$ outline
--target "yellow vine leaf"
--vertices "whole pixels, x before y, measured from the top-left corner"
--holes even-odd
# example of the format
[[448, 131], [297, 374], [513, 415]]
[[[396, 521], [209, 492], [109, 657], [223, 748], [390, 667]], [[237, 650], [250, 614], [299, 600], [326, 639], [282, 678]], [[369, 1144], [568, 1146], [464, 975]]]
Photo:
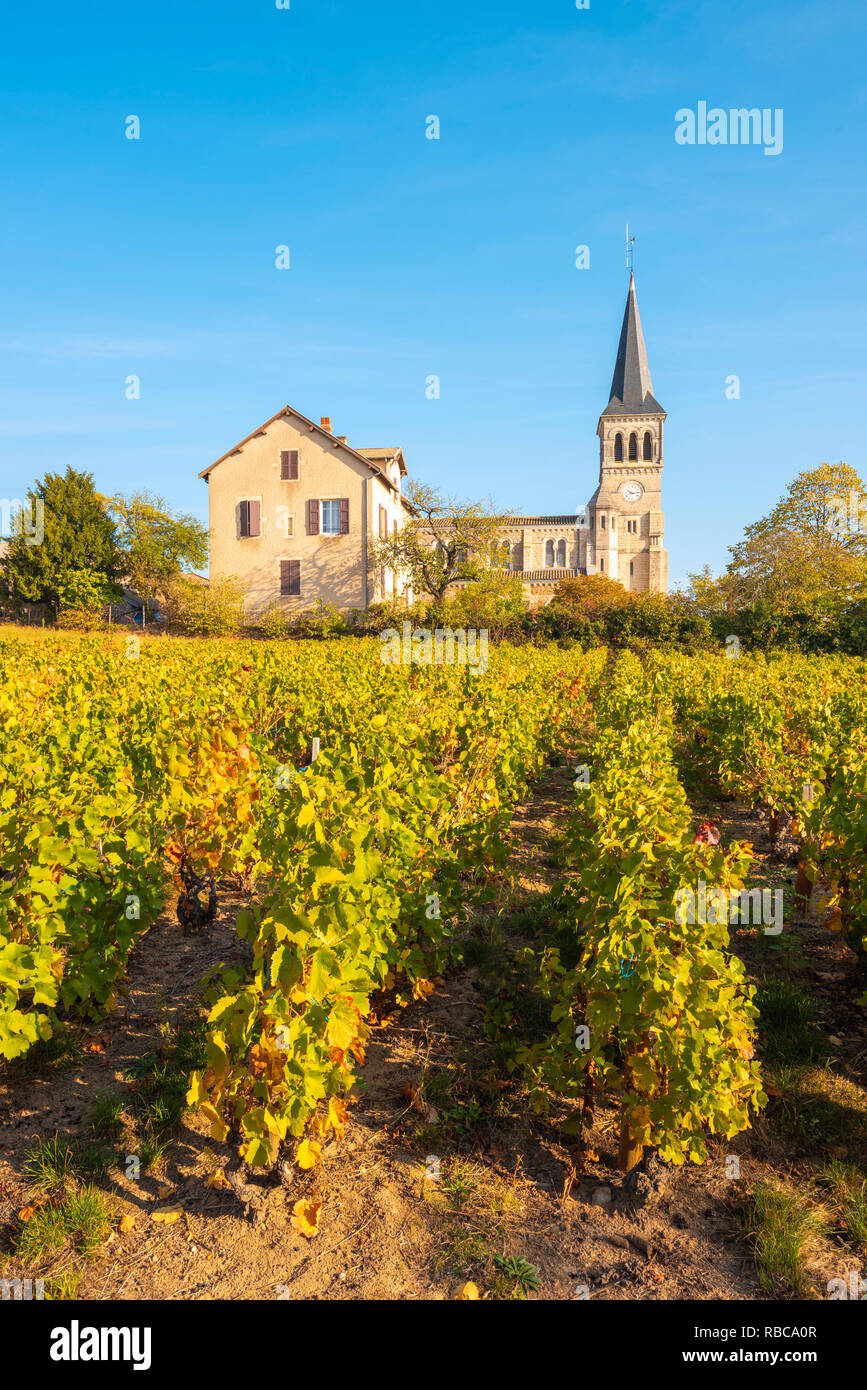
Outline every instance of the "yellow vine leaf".
[[120, 1218], [119, 1225], [120, 1232], [125, 1233], [133, 1229], [135, 1225], [135, 1216], [131, 1214], [125, 1214]]
[[477, 1285], [473, 1281], [468, 1281], [463, 1287], [459, 1296], [459, 1300], [470, 1301], [478, 1301], [480, 1296]]
[[177, 1206], [160, 1209], [152, 1213], [152, 1220], [157, 1223], [170, 1224], [177, 1222], [182, 1214], [182, 1209]]
[[309, 1169], [323, 1162], [321, 1146], [315, 1141], [303, 1139], [297, 1151], [296, 1159], [301, 1169]]
[[294, 1204], [292, 1222], [295, 1229], [307, 1239], [312, 1239], [319, 1231], [319, 1216], [322, 1204], [309, 1199], [300, 1199]]

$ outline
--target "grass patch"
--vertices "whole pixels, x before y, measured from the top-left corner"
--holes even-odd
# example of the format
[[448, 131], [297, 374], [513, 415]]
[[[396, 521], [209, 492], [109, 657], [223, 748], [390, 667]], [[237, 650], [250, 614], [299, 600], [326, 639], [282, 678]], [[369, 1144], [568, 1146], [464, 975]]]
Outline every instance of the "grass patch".
[[24, 1175], [32, 1185], [47, 1193], [63, 1187], [72, 1175], [75, 1168], [75, 1155], [72, 1147], [68, 1141], [55, 1134], [52, 1139], [39, 1139], [36, 1143], [25, 1155], [23, 1166]]
[[117, 1093], [102, 1093], [95, 1098], [91, 1113], [91, 1127], [95, 1131], [106, 1136], [116, 1136], [122, 1128], [125, 1108], [125, 1099]]
[[22, 1226], [14, 1241], [16, 1253], [24, 1263], [31, 1263], [70, 1247], [86, 1258], [93, 1255], [106, 1238], [110, 1227], [110, 1218], [103, 1195], [92, 1186], [74, 1190], [59, 1198], [50, 1200], [38, 1208]]
[[82, 1275], [81, 1271], [69, 1271], [63, 1274], [50, 1278], [46, 1278], [44, 1286], [44, 1298], [49, 1301], [58, 1301], [75, 1300]]
[[851, 1144], [863, 1152], [867, 1130], [867, 1101], [861, 1090], [851, 1082], [833, 1072], [829, 1066], [788, 1066], [773, 1068], [771, 1078], [782, 1094], [769, 1102], [768, 1115], [785, 1139], [802, 1147], [823, 1149], [830, 1144]]
[[770, 978], [757, 989], [755, 1001], [759, 1009], [759, 1030], [762, 1041], [764, 1057], [768, 1062], [787, 1064], [812, 1061], [824, 1051], [822, 1034], [816, 1021], [814, 1004], [810, 995], [792, 985], [786, 978]]
[[853, 1243], [867, 1250], [867, 1182], [855, 1163], [834, 1159], [827, 1163], [821, 1176], [823, 1183], [830, 1191], [843, 1230]]
[[753, 1251], [760, 1286], [763, 1291], [774, 1296], [786, 1295], [805, 1296], [811, 1289], [803, 1263], [805, 1249], [809, 1241], [828, 1232], [824, 1215], [807, 1205], [801, 1196], [768, 1183], [761, 1183], [751, 1191], [741, 1218], [742, 1230]]

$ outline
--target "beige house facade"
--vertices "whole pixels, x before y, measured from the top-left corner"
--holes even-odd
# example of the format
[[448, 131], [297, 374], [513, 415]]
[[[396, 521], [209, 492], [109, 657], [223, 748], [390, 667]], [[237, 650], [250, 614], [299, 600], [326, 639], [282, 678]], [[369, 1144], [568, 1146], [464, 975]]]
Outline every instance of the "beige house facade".
[[364, 608], [403, 589], [398, 576], [387, 570], [371, 571], [368, 558], [369, 540], [400, 528], [409, 507], [400, 490], [407, 468], [400, 448], [353, 449], [345, 438], [332, 434], [330, 418], [322, 417], [318, 424], [287, 406], [199, 474], [209, 487], [210, 569], [211, 577], [238, 576], [245, 590], [245, 618], [254, 620], [276, 604], [289, 610], [309, 608], [319, 599], [343, 610]]
[[[401, 448], [352, 448], [345, 437], [333, 435], [329, 417], [316, 423], [287, 406], [198, 475], [208, 481], [212, 577], [238, 575], [246, 592], [246, 616], [253, 620], [274, 605], [303, 610], [321, 599], [343, 610], [362, 609], [386, 598], [413, 599], [401, 575], [370, 566], [370, 542], [401, 527], [412, 509], [400, 491], [407, 469]], [[520, 579], [525, 597], [532, 606], [549, 601], [558, 582], [569, 576], [605, 574], [631, 592], [668, 592], [668, 568], [661, 495], [665, 412], [654, 397], [634, 282], [631, 275], [608, 404], [598, 418], [599, 480], [586, 508], [573, 514], [504, 517], [500, 545], [501, 564]]]

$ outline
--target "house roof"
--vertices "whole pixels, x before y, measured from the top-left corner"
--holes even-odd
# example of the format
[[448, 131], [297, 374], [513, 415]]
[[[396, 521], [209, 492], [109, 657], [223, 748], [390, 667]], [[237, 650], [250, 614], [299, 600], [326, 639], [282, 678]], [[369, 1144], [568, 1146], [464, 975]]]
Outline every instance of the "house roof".
[[[200, 478], [207, 479], [213, 469], [230, 457], [240, 452], [251, 439], [265, 431], [270, 425], [283, 416], [294, 418], [297, 422], [326, 439], [336, 448], [342, 449], [381, 479], [386, 486], [399, 495], [401, 491], [391, 481], [383, 467], [378, 466], [378, 460], [386, 461], [398, 455], [402, 475], [406, 474], [406, 466], [401, 449], [356, 450], [330, 431], [287, 405], [280, 410], [198, 474]], [[405, 506], [411, 510], [409, 502], [402, 498]]]
[[666, 414], [653, 395], [650, 372], [638, 308], [633, 275], [631, 274], [608, 405], [602, 412], [602, 416], [642, 414]]
[[377, 462], [381, 461], [387, 463], [397, 461], [401, 476], [407, 476], [407, 468], [401, 447], [387, 448], [359, 448], [355, 451], [367, 459]]

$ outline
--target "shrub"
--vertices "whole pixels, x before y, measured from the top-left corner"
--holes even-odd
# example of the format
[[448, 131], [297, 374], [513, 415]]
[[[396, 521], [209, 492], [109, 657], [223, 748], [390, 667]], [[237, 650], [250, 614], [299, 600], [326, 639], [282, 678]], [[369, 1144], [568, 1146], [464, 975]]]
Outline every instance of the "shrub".
[[263, 636], [270, 640], [285, 638], [289, 635], [289, 620], [290, 616], [286, 609], [278, 603], [272, 603], [260, 618], [259, 627]]
[[189, 633], [206, 636], [228, 636], [236, 634], [240, 630], [243, 620], [243, 588], [239, 579], [233, 576], [211, 580], [207, 585], [198, 584], [183, 576], [179, 576], [166, 587], [165, 608], [171, 624]]
[[87, 631], [101, 628], [104, 624], [99, 612], [91, 609], [69, 607], [61, 610], [56, 620], [56, 626], [61, 629]]
[[335, 605], [320, 599], [311, 609], [303, 610], [294, 617], [293, 628], [299, 636], [307, 638], [319, 638], [323, 639], [344, 634], [347, 629], [346, 621]]

